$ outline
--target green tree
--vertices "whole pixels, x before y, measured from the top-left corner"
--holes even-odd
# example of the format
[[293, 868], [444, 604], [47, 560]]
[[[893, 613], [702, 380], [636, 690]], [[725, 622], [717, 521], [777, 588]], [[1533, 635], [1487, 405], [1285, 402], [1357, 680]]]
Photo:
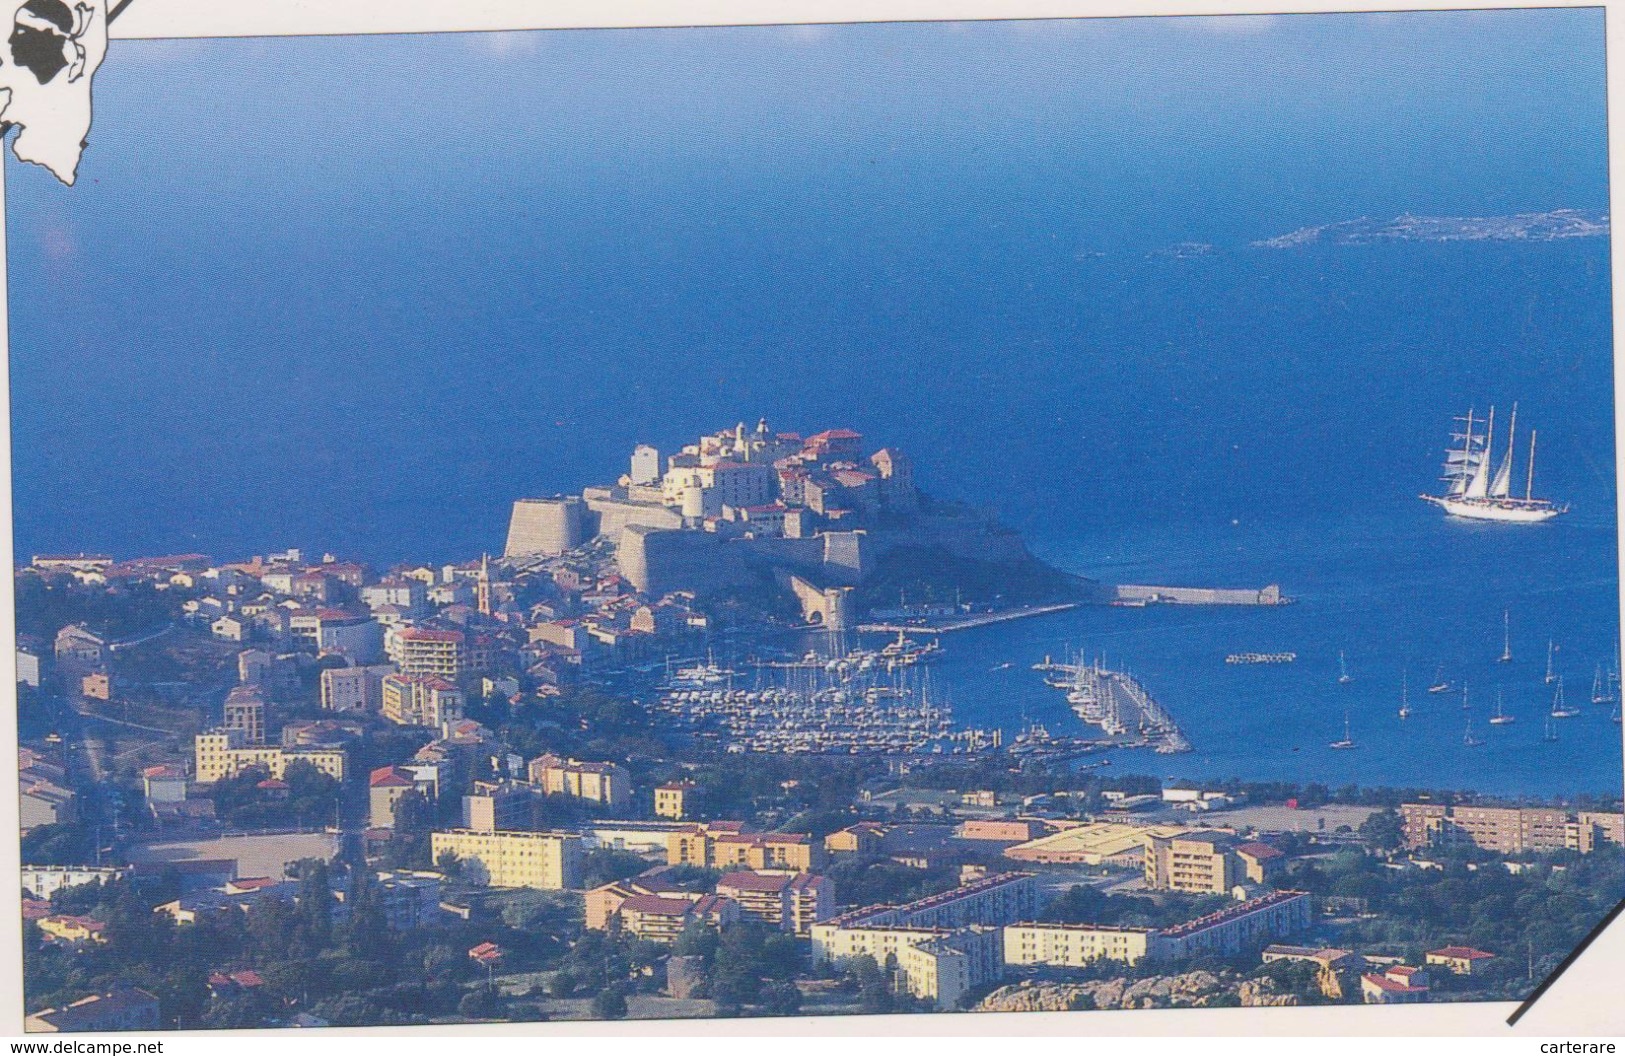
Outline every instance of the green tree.
[[615, 1020], [624, 1019], [628, 1013], [628, 1004], [621, 984], [616, 983], [602, 988], [595, 996], [593, 1002], [593, 1013], [596, 1019]]

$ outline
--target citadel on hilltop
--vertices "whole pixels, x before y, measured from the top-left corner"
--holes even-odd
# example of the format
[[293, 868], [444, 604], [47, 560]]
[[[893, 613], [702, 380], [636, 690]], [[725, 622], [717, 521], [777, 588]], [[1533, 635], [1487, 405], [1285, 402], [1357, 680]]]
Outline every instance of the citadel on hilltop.
[[848, 595], [891, 555], [906, 549], [959, 561], [1003, 565], [1036, 564], [1017, 534], [987, 513], [933, 503], [916, 488], [910, 458], [892, 447], [866, 453], [861, 433], [835, 428], [811, 435], [772, 431], [764, 418], [750, 431], [745, 424], [702, 437], [663, 460], [657, 448], [640, 444], [631, 454], [629, 472], [613, 485], [588, 486], [580, 496], [522, 499], [514, 504], [504, 555], [511, 561], [546, 559], [601, 539], [614, 547], [619, 570], [635, 588], [650, 595], [681, 589], [701, 594], [773, 582], [794, 592], [808, 621], [838, 628], [850, 619]]

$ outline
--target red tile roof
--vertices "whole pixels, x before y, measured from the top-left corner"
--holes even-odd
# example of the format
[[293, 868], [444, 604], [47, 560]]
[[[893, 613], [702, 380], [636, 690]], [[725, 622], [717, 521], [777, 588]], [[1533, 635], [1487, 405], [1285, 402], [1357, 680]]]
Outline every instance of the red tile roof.
[[1363, 978], [1367, 982], [1381, 990], [1389, 992], [1404, 993], [1426, 992], [1429, 988], [1425, 986], [1415, 986], [1388, 978], [1387, 976], [1374, 974], [1366, 974]]
[[1428, 956], [1437, 956], [1458, 959], [1473, 960], [1494, 958], [1493, 954], [1470, 947], [1458, 946], [1448, 946], [1437, 950], [1429, 951]]
[[415, 783], [409, 772], [400, 767], [391, 765], [379, 768], [372, 771], [369, 777], [369, 787], [377, 788], [400, 787], [412, 787]]
[[764, 874], [746, 871], [726, 873], [719, 878], [716, 885], [719, 891], [725, 888], [739, 891], [780, 892], [790, 885], [792, 877], [786, 875]]

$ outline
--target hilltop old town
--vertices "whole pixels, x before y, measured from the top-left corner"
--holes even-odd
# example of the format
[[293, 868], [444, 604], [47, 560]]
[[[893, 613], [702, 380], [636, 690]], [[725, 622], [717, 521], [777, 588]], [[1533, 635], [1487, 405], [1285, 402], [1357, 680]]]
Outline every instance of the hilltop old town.
[[1278, 590], [1191, 593], [1104, 586], [1050, 569], [991, 513], [920, 491], [909, 455], [841, 428], [804, 436], [759, 423], [706, 435], [670, 454], [639, 445], [616, 482], [514, 503], [503, 553], [382, 569], [327, 553], [36, 556], [15, 571], [25, 988], [29, 1031], [392, 1024], [599, 1018], [1402, 1003], [1519, 998], [1548, 973], [1625, 891], [1625, 822], [1618, 797], [1506, 803], [1453, 788], [1323, 787], [1223, 775], [1177, 782], [1078, 764], [1112, 750], [1186, 751], [1176, 726], [1135, 680], [1096, 668], [1050, 664], [1078, 707], [1080, 735], [967, 727], [933, 691], [930, 672], [959, 629], [1086, 604], [1281, 604]]

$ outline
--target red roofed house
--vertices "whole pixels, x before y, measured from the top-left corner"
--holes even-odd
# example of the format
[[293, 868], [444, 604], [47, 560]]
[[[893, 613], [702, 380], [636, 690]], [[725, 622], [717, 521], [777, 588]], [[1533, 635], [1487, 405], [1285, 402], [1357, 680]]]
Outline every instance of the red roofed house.
[[665, 943], [675, 942], [692, 922], [722, 929], [736, 923], [740, 917], [740, 906], [732, 900], [714, 895], [697, 895], [681, 896], [662, 894], [637, 894], [623, 901], [616, 914], [621, 929], [636, 938]]
[[1419, 1003], [1427, 1000], [1429, 995], [1428, 976], [1424, 969], [1401, 965], [1388, 967], [1383, 973], [1368, 973], [1363, 975], [1361, 985], [1364, 1002], [1370, 1004]]
[[156, 803], [174, 803], [184, 801], [187, 797], [187, 780], [185, 770], [179, 766], [167, 764], [161, 764], [145, 768], [142, 773], [145, 799], [149, 807]]
[[832, 429], [815, 434], [804, 441], [803, 456], [818, 461], [841, 459], [857, 460], [861, 456], [860, 445], [862, 437], [859, 433], [846, 429]]
[[268, 778], [256, 783], [256, 788], [264, 798], [271, 800], [286, 800], [290, 793], [290, 787], [287, 782], [276, 778]]
[[1247, 842], [1234, 847], [1234, 853], [1241, 862], [1248, 882], [1258, 884], [1272, 883], [1285, 862], [1285, 855], [1278, 849], [1262, 842]]
[[417, 783], [412, 772], [403, 767], [392, 765], [372, 770], [369, 779], [369, 826], [383, 828], [392, 828], [394, 824], [394, 812], [396, 804], [403, 796], [417, 788]]
[[803, 872], [777, 871], [738, 871], [725, 874], [717, 881], [716, 894], [737, 901], [742, 916], [753, 918], [779, 930], [803, 935], [810, 934], [811, 925], [833, 916], [835, 905], [833, 882], [826, 877]]
[[1484, 962], [1494, 958], [1493, 954], [1470, 947], [1458, 946], [1448, 946], [1438, 950], [1426, 952], [1426, 961], [1427, 965], [1439, 965], [1456, 975], [1472, 975], [1476, 967], [1482, 967]]
[[104, 922], [88, 917], [63, 914], [42, 917], [37, 922], [40, 929], [50, 942], [67, 945], [78, 945], [84, 943], [102, 943], [106, 942], [105, 931], [107, 926]]

